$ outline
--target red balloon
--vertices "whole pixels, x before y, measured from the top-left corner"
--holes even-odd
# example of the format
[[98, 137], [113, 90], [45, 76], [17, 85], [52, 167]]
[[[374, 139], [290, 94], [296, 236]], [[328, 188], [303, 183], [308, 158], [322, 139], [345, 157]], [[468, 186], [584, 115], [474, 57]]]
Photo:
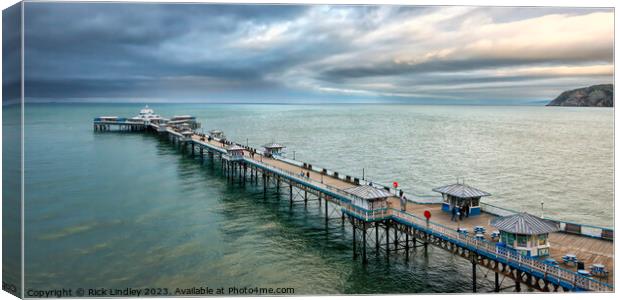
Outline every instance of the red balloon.
[[427, 220], [431, 218], [431, 215], [430, 211], [426, 210], [425, 212], [424, 210], [424, 215]]

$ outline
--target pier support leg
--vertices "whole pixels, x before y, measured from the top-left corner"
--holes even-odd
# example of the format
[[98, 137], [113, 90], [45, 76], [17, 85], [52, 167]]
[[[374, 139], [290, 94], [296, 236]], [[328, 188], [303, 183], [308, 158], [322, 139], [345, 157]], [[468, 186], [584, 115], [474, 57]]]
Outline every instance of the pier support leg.
[[328, 212], [328, 201], [326, 200], [324, 201], [324, 205], [325, 213], [324, 211], [325, 218], [325, 222], [326, 226], [328, 225], [328, 221], [329, 217]]
[[394, 250], [397, 251], [398, 251], [398, 231], [397, 226], [394, 226]]
[[476, 255], [474, 254], [472, 258], [472, 292], [475, 293], [476, 293], [477, 289], [476, 270], [477, 269], [476, 266], [477, 262], [476, 261]]
[[308, 198], [308, 194], [307, 190], [304, 190], [304, 206], [307, 207]]
[[408, 262], [409, 256], [409, 235], [408, 230], [405, 234], [405, 249], [406, 259]]
[[292, 182], [289, 186], [289, 198], [290, 206], [292, 206], [293, 202], [293, 187]]
[[495, 285], [494, 292], [499, 292], [499, 273], [497, 272], [496, 271], [494, 275], [495, 277]]
[[266, 180], [266, 176], [263, 172], [262, 178], [263, 184], [263, 191], [264, 197], [266, 197], [267, 185]]
[[379, 224], [377, 221], [375, 224], [375, 245], [376, 255], [379, 255], [379, 249], [380, 245], [379, 236]]
[[353, 232], [353, 259], [355, 260], [357, 258], [356, 243], [356, 228], [355, 224], [352, 224]]
[[515, 281], [515, 290], [516, 292], [520, 292], [521, 290], [521, 271], [519, 270], [516, 271], [517, 275]]
[[385, 230], [386, 242], [385, 247], [386, 245], [386, 256], [389, 260], [390, 243], [389, 240], [390, 233], [389, 235], [390, 229], [390, 227], [388, 222], [386, 222], [385, 225], [386, 225]]
[[363, 226], [364, 226], [362, 231], [363, 237], [363, 245], [362, 243], [363, 251], [363, 263], [366, 264], [367, 264], [368, 260], [367, 261], [366, 243], [366, 236], [367, 232], [366, 228], [366, 224], [363, 224]]

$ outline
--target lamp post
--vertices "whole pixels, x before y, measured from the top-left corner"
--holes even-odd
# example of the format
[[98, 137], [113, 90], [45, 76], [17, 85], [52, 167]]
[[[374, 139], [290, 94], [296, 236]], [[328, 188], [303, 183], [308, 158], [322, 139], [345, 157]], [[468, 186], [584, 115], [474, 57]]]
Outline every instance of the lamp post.
[[295, 160], [295, 152], [297, 151], [293, 150], [293, 160]]
[[541, 203], [541, 218], [544, 218], [544, 200], [542, 200]]

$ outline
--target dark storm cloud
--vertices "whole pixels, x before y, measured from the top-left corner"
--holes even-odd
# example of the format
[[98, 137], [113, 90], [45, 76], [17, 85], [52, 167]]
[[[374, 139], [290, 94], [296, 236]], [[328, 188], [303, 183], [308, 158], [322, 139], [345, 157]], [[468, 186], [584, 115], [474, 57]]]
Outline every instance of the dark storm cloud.
[[[554, 59], [532, 58], [523, 59], [517, 58], [473, 58], [471, 59], [464, 59], [436, 60], [412, 65], [389, 62], [382, 62], [372, 65], [366, 66], [342, 67], [330, 68], [320, 73], [318, 78], [322, 80], [339, 82], [344, 79], [364, 77], [389, 76], [396, 76], [417, 73], [456, 72], [475, 70], [487, 70], [518, 65], [525, 66], [537, 65], [542, 63], [547, 64], [551, 63], [558, 64], [570, 64], [579, 63], [584, 60], [579, 58], [571, 59], [552, 58]], [[610, 62], [602, 58], [598, 61], [595, 56], [590, 56], [584, 59], [593, 61]], [[610, 53], [605, 53], [608, 58]]]
[[[355, 99], [368, 98], [377, 100], [429, 98], [464, 98], [489, 97], [489, 92], [509, 90], [515, 82], [541, 90], [540, 97], [552, 97], [556, 90], [574, 84], [610, 80], [609, 67], [612, 63], [613, 34], [608, 34], [607, 25], [614, 20], [611, 10], [543, 8], [410, 7], [406, 6], [341, 6], [247, 5], [71, 3], [26, 3], [26, 96], [30, 99], [54, 99], [58, 101], [77, 99], [102, 99], [123, 101], [139, 99], [179, 99], [187, 101], [251, 101], [255, 99], [285, 99], [287, 94], [296, 99]], [[513, 92], [496, 92], [496, 98], [517, 97], [534, 97], [530, 94], [520, 95], [516, 88]], [[462, 89], [461, 96], [451, 88], [441, 85], [459, 85]], [[566, 27], [574, 38], [561, 32]], [[503, 74], [515, 70], [514, 74]]]

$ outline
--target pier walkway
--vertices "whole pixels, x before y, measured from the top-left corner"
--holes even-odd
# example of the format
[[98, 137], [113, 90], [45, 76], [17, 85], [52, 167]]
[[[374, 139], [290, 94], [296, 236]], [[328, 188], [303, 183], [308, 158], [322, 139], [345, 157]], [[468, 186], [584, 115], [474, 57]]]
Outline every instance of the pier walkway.
[[[512, 250], [497, 245], [488, 234], [495, 230], [489, 223], [497, 216], [484, 212], [480, 215], [470, 217], [458, 222], [451, 221], [449, 214], [441, 211], [441, 204], [423, 204], [408, 202], [405, 209], [401, 209], [401, 199], [394, 194], [387, 199], [388, 208], [368, 210], [354, 204], [357, 196], [345, 191], [360, 184], [351, 177], [342, 178], [339, 174], [280, 157], [266, 155], [261, 151], [252, 151], [249, 147], [194, 132], [189, 134], [174, 127], [161, 127], [157, 124], [148, 124], [147, 128], [167, 136], [174, 144], [190, 150], [193, 156], [198, 151], [203, 159], [205, 152], [211, 160], [218, 156], [226, 175], [233, 183], [236, 177], [242, 185], [249, 181], [258, 184], [260, 172], [264, 191], [271, 187], [271, 181], [279, 191], [282, 183], [289, 186], [291, 206], [294, 198], [293, 189], [304, 191], [304, 202], [308, 201], [308, 193], [317, 197], [320, 205], [324, 199], [326, 219], [329, 202], [340, 210], [342, 220], [348, 219], [353, 229], [353, 258], [360, 256], [367, 262], [367, 246], [374, 235], [375, 249], [387, 255], [400, 251], [408, 254], [410, 250], [431, 244], [468, 259], [472, 265], [472, 289], [476, 293], [476, 271], [479, 266], [495, 272], [495, 292], [500, 291], [499, 275], [514, 280], [514, 291], [521, 291], [521, 283], [531, 289], [542, 291], [596, 291], [607, 292], [615, 290], [609, 282], [613, 282], [613, 241], [562, 232], [550, 234], [550, 256], [559, 261], [559, 266], [548, 264], [539, 259], [521, 255]], [[562, 264], [562, 256], [573, 252], [587, 266], [597, 263], [604, 264], [609, 272], [607, 280], [581, 275], [576, 272], [576, 267]], [[467, 228], [471, 231], [474, 226], [485, 226], [487, 234], [483, 240], [456, 230], [459, 226]], [[226, 149], [232, 145], [243, 147], [242, 155], [232, 158]], [[432, 215], [429, 222], [422, 216], [428, 210]]]

